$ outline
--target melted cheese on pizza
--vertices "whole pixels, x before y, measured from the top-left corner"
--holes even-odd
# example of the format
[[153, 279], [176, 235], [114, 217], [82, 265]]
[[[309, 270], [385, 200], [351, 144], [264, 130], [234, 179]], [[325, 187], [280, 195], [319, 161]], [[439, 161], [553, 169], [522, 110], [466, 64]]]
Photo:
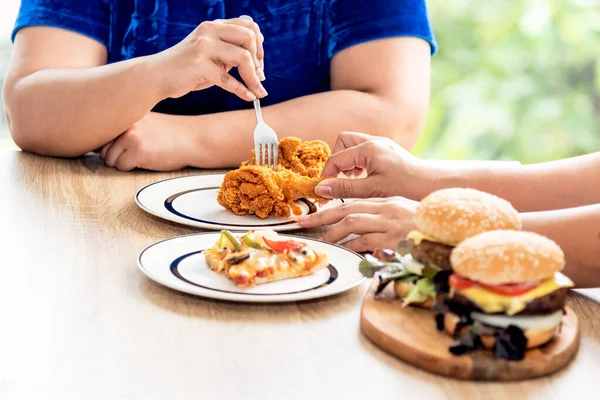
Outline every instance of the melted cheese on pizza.
[[[234, 249], [217, 245], [210, 249], [203, 252], [210, 268], [217, 273], [224, 273], [237, 287], [249, 287], [268, 282], [298, 277], [305, 276], [327, 267], [329, 264], [327, 255], [316, 251], [304, 245], [300, 248], [281, 249], [275, 250], [266, 243], [259, 234], [248, 233], [255, 247], [249, 246], [241, 239], [239, 249]], [[270, 235], [270, 243], [278, 243], [277, 236]], [[286, 243], [290, 241], [286, 239]]]

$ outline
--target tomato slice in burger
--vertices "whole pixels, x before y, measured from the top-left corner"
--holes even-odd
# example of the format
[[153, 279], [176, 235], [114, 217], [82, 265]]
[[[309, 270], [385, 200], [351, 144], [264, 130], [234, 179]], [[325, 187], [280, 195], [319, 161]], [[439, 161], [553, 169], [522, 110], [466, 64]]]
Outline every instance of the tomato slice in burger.
[[481, 287], [491, 292], [506, 296], [518, 296], [536, 288], [540, 283], [518, 283], [499, 285], [488, 285], [473, 281], [456, 274], [452, 274], [449, 278], [449, 285], [456, 289], [466, 289], [478, 287]]
[[493, 285], [478, 284], [482, 287], [492, 292], [506, 296], [517, 296], [525, 293], [536, 288], [540, 283], [524, 283], [518, 284]]
[[452, 274], [449, 278], [448, 285], [456, 289], [467, 289], [479, 286], [476, 282], [456, 274]]
[[305, 243], [293, 241], [292, 240], [284, 241], [273, 241], [266, 239], [268, 238], [263, 237], [263, 241], [273, 250], [276, 252], [282, 252], [286, 250], [291, 251], [298, 251], [303, 249], [306, 245]]

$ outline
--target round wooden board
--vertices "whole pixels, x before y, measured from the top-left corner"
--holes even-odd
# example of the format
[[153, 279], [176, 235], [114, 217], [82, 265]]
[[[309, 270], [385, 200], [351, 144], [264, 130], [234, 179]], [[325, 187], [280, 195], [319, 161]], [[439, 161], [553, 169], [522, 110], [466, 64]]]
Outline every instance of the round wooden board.
[[550, 374], [566, 366], [573, 358], [579, 346], [580, 336], [578, 318], [569, 307], [563, 319], [563, 324], [559, 335], [542, 347], [528, 351], [524, 360], [518, 362], [495, 358], [490, 351], [479, 350], [463, 356], [454, 356], [448, 350], [454, 340], [444, 332], [437, 331], [433, 313], [428, 310], [410, 306], [403, 309], [400, 301], [396, 298], [391, 284], [375, 300], [374, 295], [378, 279], [374, 279], [372, 284], [364, 299], [361, 312], [361, 329], [369, 339], [384, 350], [413, 365], [430, 372], [458, 379], [494, 381], [514, 381], [534, 378]]

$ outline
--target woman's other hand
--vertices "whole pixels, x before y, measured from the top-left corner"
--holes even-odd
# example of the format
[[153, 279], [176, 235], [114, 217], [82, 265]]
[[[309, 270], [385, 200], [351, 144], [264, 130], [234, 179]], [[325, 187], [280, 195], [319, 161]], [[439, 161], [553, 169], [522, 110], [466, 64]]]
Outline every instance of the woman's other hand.
[[322, 239], [335, 244], [351, 235], [359, 235], [357, 239], [352, 239], [342, 244], [347, 248], [357, 252], [373, 251], [377, 248], [389, 248], [394, 249], [399, 241], [405, 238], [406, 234], [414, 228], [412, 218], [418, 202], [399, 197], [384, 199], [358, 200], [325, 209], [314, 214], [300, 217], [297, 221], [302, 228], [310, 228], [331, 225], [330, 229], [326, 232]]
[[426, 172], [425, 163], [413, 155], [395, 142], [387, 138], [371, 136], [362, 133], [344, 132], [339, 136], [329, 159], [323, 171], [322, 176], [339, 176], [340, 173], [350, 178], [366, 174], [366, 177], [352, 179], [339, 178], [327, 179], [321, 182], [315, 189], [316, 194], [327, 199], [338, 198], [363, 198], [401, 196], [416, 199], [417, 187]]
[[[264, 65], [263, 36], [258, 25], [254, 22], [238, 18], [234, 19], [207, 21], [200, 24], [197, 28], [178, 44], [158, 54], [151, 56], [152, 63], [159, 72], [163, 96], [175, 98], [180, 97], [192, 91], [205, 89], [215, 85], [235, 94], [245, 100], [251, 101], [256, 97], [263, 98], [267, 93], [261, 83], [264, 78]], [[231, 67], [237, 67], [245, 86], [229, 74]]]
[[172, 171], [182, 169], [191, 165], [194, 155], [190, 152], [195, 148], [185, 127], [177, 122], [178, 116], [157, 113], [151, 112], [114, 140], [104, 146], [100, 152], [100, 156], [105, 162], [107, 166], [116, 168], [122, 171], [130, 171], [137, 168], [159, 171]]

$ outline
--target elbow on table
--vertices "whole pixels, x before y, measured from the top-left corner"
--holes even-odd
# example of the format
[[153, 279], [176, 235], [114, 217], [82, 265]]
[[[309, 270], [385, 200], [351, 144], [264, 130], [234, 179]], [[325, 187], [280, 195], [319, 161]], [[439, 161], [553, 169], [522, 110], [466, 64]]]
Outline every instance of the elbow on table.
[[83, 151], [78, 149], [74, 149], [66, 147], [61, 147], [59, 142], [53, 142], [50, 140], [37, 140], [34, 135], [30, 135], [18, 133], [13, 133], [12, 135], [14, 143], [24, 152], [42, 156], [64, 158], [76, 158], [85, 155], [89, 151]]
[[5, 113], [7, 124], [12, 138], [15, 144], [23, 151], [31, 153], [37, 153], [37, 147], [34, 139], [31, 134], [27, 134], [27, 131], [21, 127], [20, 127], [18, 122], [16, 122], [11, 113], [6, 109]]
[[25, 152], [46, 156], [70, 158], [81, 156], [87, 152], [72, 145], [73, 144], [66, 143], [47, 127], [41, 127], [35, 116], [35, 111], [22, 106], [24, 102], [19, 100], [15, 82], [8, 78], [4, 83], [2, 95], [6, 120], [13, 140], [17, 146]]
[[77, 157], [86, 153], [86, 151], [82, 151], [69, 146], [65, 146], [63, 142], [50, 132], [44, 132], [30, 126], [27, 122], [22, 120], [25, 116], [16, 116], [10, 112], [10, 108], [7, 106], [6, 114], [6, 118], [11, 135], [14, 142], [22, 151], [39, 155], [45, 156], [67, 158]]

